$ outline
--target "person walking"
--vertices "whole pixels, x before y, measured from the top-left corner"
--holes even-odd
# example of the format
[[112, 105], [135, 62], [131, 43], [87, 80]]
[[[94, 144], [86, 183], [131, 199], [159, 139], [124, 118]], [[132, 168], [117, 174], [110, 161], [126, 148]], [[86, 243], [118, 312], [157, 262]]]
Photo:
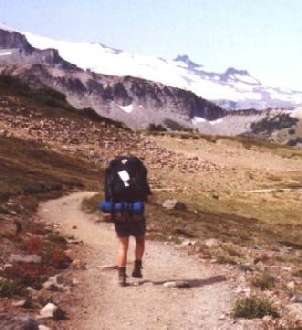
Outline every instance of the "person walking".
[[144, 211], [145, 205], [151, 192], [148, 182], [147, 175], [147, 170], [141, 159], [131, 155], [129, 156], [119, 156], [111, 161], [105, 172], [105, 199], [102, 204], [102, 210], [111, 214], [115, 226], [115, 230], [118, 242], [117, 264], [118, 272], [118, 284], [123, 287], [127, 285], [127, 276], [126, 272], [129, 241], [130, 236], [135, 236], [135, 257], [134, 268], [131, 276], [137, 278], [142, 278], [142, 261], [145, 249], [145, 243], [146, 221]]

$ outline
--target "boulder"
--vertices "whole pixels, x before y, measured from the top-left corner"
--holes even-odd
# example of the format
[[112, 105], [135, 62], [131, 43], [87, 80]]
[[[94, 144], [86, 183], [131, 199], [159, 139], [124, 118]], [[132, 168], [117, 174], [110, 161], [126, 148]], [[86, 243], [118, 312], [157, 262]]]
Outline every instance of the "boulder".
[[168, 199], [161, 205], [165, 208], [169, 210], [174, 210], [172, 209], [179, 210], [186, 210], [187, 208], [186, 204], [175, 199]]
[[57, 320], [62, 320], [66, 319], [66, 315], [64, 311], [54, 304], [53, 303], [49, 303], [46, 305], [41, 309], [39, 319], [46, 319], [51, 318]]
[[32, 306], [32, 302], [31, 298], [25, 298], [27, 299], [17, 300], [19, 301], [14, 301], [12, 304], [12, 306], [16, 307], [31, 308]]
[[209, 238], [211, 239], [207, 239], [204, 243], [206, 246], [211, 248], [212, 247], [216, 247], [220, 245], [220, 241], [214, 238]]
[[14, 254], [10, 256], [9, 261], [12, 263], [16, 262], [27, 263], [31, 263], [40, 264], [42, 261], [42, 257], [37, 255], [14, 255]]
[[189, 282], [185, 281], [184, 281], [178, 280], [180, 281], [169, 281], [164, 283], [163, 286], [167, 288], [189, 288], [190, 286]]
[[184, 240], [181, 244], [182, 247], [195, 246], [197, 243], [197, 241], [195, 240]]
[[50, 330], [52, 329], [44, 325], [39, 325], [39, 330]]
[[60, 278], [57, 274], [56, 276], [50, 277], [47, 281], [42, 284], [44, 285], [42, 285], [44, 289], [56, 291], [61, 291], [65, 289], [65, 287], [62, 283], [58, 283], [60, 282]]
[[298, 303], [294, 303], [287, 306], [288, 315], [290, 318], [291, 319], [295, 321], [302, 321], [302, 304]]

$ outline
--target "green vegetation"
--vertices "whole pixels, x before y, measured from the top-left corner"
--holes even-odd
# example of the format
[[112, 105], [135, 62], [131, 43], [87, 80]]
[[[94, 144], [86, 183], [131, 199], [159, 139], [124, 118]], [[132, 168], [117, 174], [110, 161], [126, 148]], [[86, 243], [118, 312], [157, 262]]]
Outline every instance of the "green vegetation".
[[19, 284], [14, 281], [7, 280], [5, 279], [1, 279], [0, 282], [0, 297], [5, 297], [10, 298], [14, 296], [19, 295], [23, 293], [23, 290], [21, 289]]
[[279, 315], [276, 309], [273, 307], [272, 302], [266, 299], [253, 296], [248, 298], [241, 298], [237, 300], [234, 304], [233, 309], [233, 313], [232, 313], [234, 318], [243, 318], [250, 319], [261, 318], [268, 315], [274, 318], [278, 317]]
[[261, 133], [270, 135], [274, 130], [280, 130], [285, 128], [289, 128], [290, 129], [296, 125], [299, 119], [291, 117], [287, 114], [278, 114], [271, 118], [265, 118], [258, 122], [254, 123], [252, 123], [251, 128], [253, 132], [253, 133], [257, 134]]

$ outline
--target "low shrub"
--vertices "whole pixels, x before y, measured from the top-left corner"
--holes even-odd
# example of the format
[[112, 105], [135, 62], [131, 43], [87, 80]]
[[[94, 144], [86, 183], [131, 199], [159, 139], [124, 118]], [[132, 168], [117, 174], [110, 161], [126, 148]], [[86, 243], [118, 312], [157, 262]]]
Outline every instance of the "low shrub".
[[265, 290], [267, 289], [269, 290], [275, 287], [275, 281], [276, 283], [275, 277], [270, 274], [266, 272], [264, 272], [264, 273], [256, 275], [256, 276], [252, 278], [251, 283], [254, 287], [257, 287], [261, 289], [261, 290]]
[[40, 289], [44, 281], [52, 274], [47, 266], [37, 264], [27, 263], [20, 263], [14, 265], [6, 271], [5, 276], [13, 281], [22, 287], [27, 287], [29, 286], [35, 289]]
[[36, 236], [34, 236], [24, 242], [23, 244], [24, 246], [24, 250], [30, 254], [39, 254], [41, 253], [43, 244], [41, 238]]
[[273, 307], [272, 302], [267, 299], [260, 298], [253, 296], [254, 297], [242, 298], [238, 299], [234, 304], [232, 312], [232, 316], [235, 318], [243, 318], [250, 319], [261, 318], [265, 316], [271, 316], [275, 318], [279, 317], [277, 310]]
[[22, 293], [22, 289], [20, 287], [15, 281], [10, 281], [5, 279], [1, 279], [3, 280], [0, 280], [0, 297], [7, 297], [9, 298]]
[[47, 237], [48, 240], [54, 243], [65, 244], [66, 244], [66, 239], [64, 237], [57, 233], [53, 232], [52, 232], [48, 234]]
[[299, 269], [295, 271], [293, 275], [297, 277], [301, 277], [302, 279], [302, 269]]

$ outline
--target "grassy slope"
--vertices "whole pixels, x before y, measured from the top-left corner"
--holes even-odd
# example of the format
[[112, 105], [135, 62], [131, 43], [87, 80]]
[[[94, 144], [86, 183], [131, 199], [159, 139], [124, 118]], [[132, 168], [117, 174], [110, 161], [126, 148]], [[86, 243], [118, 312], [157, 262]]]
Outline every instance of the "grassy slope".
[[118, 128], [125, 126], [122, 123], [97, 115], [93, 109], [89, 108], [78, 110], [71, 106], [67, 101], [65, 95], [48, 87], [39, 87], [29, 86], [18, 79], [14, 77], [4, 75], [0, 75], [0, 96], [13, 96], [18, 98], [22, 106], [33, 106], [34, 108], [38, 108], [38, 112], [47, 117], [61, 117], [79, 120], [91, 119], [95, 122], [104, 122]]
[[62, 155], [46, 149], [42, 146], [33, 141], [25, 141], [14, 138], [0, 137], [0, 179], [1, 183], [0, 190], [0, 198], [2, 201], [13, 195], [50, 192], [55, 191], [62, 192], [67, 189], [74, 188], [91, 189], [95, 188], [95, 183], [100, 174], [88, 164], [80, 160]]

